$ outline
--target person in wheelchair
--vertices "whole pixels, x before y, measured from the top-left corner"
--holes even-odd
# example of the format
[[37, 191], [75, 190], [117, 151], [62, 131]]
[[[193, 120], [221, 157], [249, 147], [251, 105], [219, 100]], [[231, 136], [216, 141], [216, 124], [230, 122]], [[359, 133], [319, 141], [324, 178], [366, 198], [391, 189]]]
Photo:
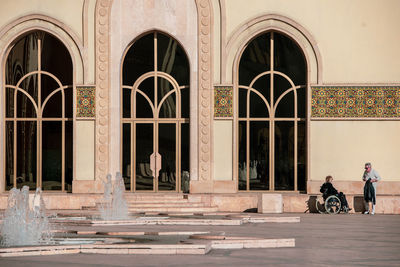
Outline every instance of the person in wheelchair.
[[325, 183], [321, 185], [320, 191], [323, 195], [324, 202], [329, 196], [334, 195], [339, 198], [339, 199], [341, 203], [341, 210], [346, 212], [352, 209], [350, 208], [349, 208], [347, 200], [345, 194], [342, 192], [338, 192], [334, 187], [332, 183], [333, 179], [334, 178], [330, 175], [328, 175], [325, 180]]

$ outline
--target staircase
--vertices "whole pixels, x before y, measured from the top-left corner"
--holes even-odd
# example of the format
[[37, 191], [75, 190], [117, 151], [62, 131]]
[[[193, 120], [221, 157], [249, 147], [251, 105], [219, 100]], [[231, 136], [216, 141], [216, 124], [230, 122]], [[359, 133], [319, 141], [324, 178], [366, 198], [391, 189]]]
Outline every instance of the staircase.
[[[128, 209], [130, 213], [161, 213], [165, 214], [172, 213], [206, 213], [217, 212], [218, 210], [217, 206], [212, 206], [208, 203], [204, 203], [201, 198], [196, 197], [192, 197], [188, 195], [177, 193], [127, 193], [125, 195], [125, 199], [128, 205]], [[96, 203], [96, 210], [99, 204], [100, 203]]]

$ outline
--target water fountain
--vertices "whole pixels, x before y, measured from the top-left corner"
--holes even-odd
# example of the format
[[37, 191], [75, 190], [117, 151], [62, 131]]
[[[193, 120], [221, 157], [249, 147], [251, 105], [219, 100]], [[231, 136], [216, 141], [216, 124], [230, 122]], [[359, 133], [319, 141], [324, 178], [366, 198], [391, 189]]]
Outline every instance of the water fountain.
[[43, 202], [41, 189], [37, 187], [33, 201], [31, 210], [29, 203], [29, 187], [24, 185], [21, 190], [14, 188], [9, 193], [7, 209], [4, 214], [3, 224], [1, 226], [1, 246], [16, 246], [27, 245], [46, 244], [50, 241], [52, 236], [49, 223], [45, 213], [45, 207]]
[[111, 174], [108, 174], [106, 181], [104, 184], [104, 192], [102, 201], [99, 208], [100, 214], [101, 219], [106, 221], [115, 220], [123, 220], [128, 219], [128, 206], [124, 198], [125, 187], [123, 178], [120, 172], [117, 171], [114, 185], [112, 179]]

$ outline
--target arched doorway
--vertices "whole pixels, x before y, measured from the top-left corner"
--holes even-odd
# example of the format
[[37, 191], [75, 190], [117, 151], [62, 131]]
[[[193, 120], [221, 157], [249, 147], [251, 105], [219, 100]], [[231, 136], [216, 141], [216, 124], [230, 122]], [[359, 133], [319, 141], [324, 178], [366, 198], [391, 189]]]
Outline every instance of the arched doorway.
[[62, 42], [52, 35], [43, 31], [34, 31], [26, 34], [15, 41], [9, 51], [5, 65], [4, 105], [5, 123], [4, 135], [5, 147], [5, 168], [6, 190], [27, 185], [33, 190], [37, 187], [48, 190], [72, 191], [72, 173], [73, 163], [72, 156], [73, 80], [73, 70], [71, 57], [67, 49]]
[[306, 170], [306, 102], [307, 66], [302, 52], [298, 45], [289, 37], [276, 31], [271, 31], [259, 35], [247, 44], [241, 56], [238, 71], [237, 97], [238, 101], [237, 112], [238, 160], [237, 164], [238, 178], [238, 189], [246, 191], [254, 190], [287, 191], [305, 190]]
[[137, 40], [128, 48], [123, 60], [122, 73], [121, 114], [122, 140], [121, 144], [122, 162], [121, 168], [127, 189], [133, 191], [167, 191], [188, 192], [188, 181], [181, 179], [184, 173], [189, 171], [189, 91], [190, 71], [187, 57], [183, 49], [176, 40], [160, 32], [150, 32]]

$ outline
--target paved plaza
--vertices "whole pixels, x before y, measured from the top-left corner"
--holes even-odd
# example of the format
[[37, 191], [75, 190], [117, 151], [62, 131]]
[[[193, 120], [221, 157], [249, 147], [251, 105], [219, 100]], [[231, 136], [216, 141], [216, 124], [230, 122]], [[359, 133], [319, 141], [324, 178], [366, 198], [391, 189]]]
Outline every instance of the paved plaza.
[[[85, 254], [0, 258], [0, 266], [134, 266], [265, 266], [269, 265], [292, 266], [399, 266], [400, 260], [400, 215], [373, 215], [349, 214], [345, 215], [305, 214], [288, 214], [270, 215], [277, 217], [287, 217], [300, 216], [300, 222], [284, 223], [249, 223], [238, 225], [211, 226], [187, 225], [140, 225], [96, 226], [65, 226], [64, 230], [93, 231], [147, 232], [206, 231], [213, 233], [222, 233], [226, 236], [267, 238], [276, 239], [295, 238], [295, 247], [243, 249], [220, 249], [211, 250], [207, 255], [119, 255]], [[155, 242], [169, 243], [180, 242], [175, 236], [151, 240], [150, 236], [146, 242]]]

